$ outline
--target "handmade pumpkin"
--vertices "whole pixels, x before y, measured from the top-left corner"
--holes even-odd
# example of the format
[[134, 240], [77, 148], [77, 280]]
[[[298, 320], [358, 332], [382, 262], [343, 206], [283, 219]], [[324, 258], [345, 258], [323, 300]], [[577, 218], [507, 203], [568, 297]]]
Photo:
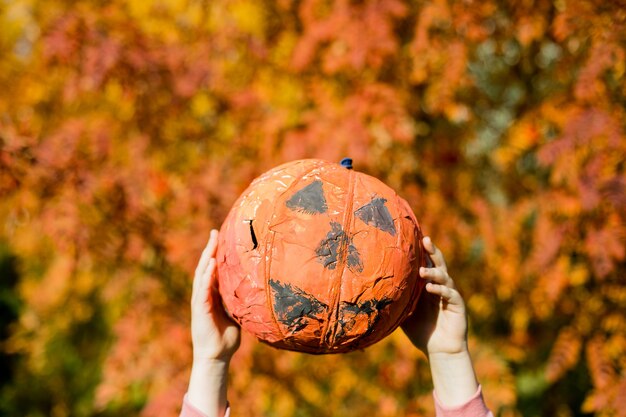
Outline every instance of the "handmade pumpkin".
[[311, 353], [338, 353], [363, 348], [380, 340], [389, 334], [411, 313], [424, 286], [424, 280], [418, 278], [418, 268], [428, 262], [421, 244], [421, 230], [409, 205], [390, 188], [375, 178], [335, 163], [312, 159], [287, 163], [271, 170], [256, 179], [234, 204], [220, 231], [217, 257], [220, 293], [227, 311], [244, 329], [274, 347]]

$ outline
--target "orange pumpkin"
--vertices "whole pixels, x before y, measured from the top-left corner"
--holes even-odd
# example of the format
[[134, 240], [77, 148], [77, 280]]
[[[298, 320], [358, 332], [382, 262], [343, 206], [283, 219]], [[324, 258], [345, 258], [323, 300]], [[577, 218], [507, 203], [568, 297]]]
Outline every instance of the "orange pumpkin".
[[338, 353], [363, 348], [380, 340], [389, 334], [411, 313], [424, 286], [424, 281], [418, 277], [418, 267], [427, 264], [427, 255], [422, 247], [420, 227], [409, 205], [390, 188], [375, 178], [334, 163], [312, 159], [287, 163], [271, 170], [256, 179], [234, 204], [221, 229], [217, 256], [220, 294], [228, 312], [242, 327], [262, 341], [279, 348], [312, 353]]

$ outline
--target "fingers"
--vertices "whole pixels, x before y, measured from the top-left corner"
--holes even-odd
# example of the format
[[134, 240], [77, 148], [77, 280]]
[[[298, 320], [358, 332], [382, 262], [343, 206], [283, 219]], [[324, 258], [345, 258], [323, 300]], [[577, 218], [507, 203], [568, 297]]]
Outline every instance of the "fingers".
[[429, 237], [424, 237], [423, 242], [424, 248], [428, 251], [435, 266], [431, 268], [425, 267], [420, 267], [419, 273], [421, 277], [429, 280], [425, 288], [428, 293], [438, 296], [448, 304], [458, 306], [462, 306], [463, 302], [462, 298], [455, 285], [453, 279], [449, 276], [444, 258], [442, 252], [437, 248]]
[[454, 288], [445, 285], [430, 283], [426, 284], [426, 291], [431, 294], [440, 296], [444, 300], [448, 303], [454, 305], [460, 305], [463, 303], [462, 298], [459, 292]]
[[434, 244], [429, 236], [427, 236], [422, 239], [423, 245], [430, 255], [431, 258], [435, 265], [435, 267], [442, 268], [447, 271], [447, 267], [442, 253]]
[[192, 293], [192, 302], [195, 306], [196, 303], [204, 304], [207, 299], [207, 292], [212, 278], [215, 274], [216, 261], [214, 257], [216, 253], [218, 236], [218, 231], [214, 229], [211, 230], [209, 240], [202, 254], [195, 272]]
[[217, 262], [215, 258], [211, 258], [207, 269], [204, 274], [207, 281], [206, 285], [210, 296], [216, 296], [219, 298], [218, 284], [217, 275]]
[[217, 250], [218, 239], [219, 233], [217, 229], [212, 229], [210, 233], [209, 241], [207, 245], [207, 249], [211, 257], [215, 257]]
[[196, 275], [202, 274], [206, 269], [208, 265], [211, 258], [215, 256], [217, 247], [218, 237], [218, 231], [215, 229], [211, 230], [209, 239], [207, 245], [203, 251], [195, 272]]
[[201, 290], [203, 297], [201, 301], [203, 304], [204, 311], [208, 311], [215, 322], [218, 326], [222, 323], [231, 323], [231, 319], [223, 306], [221, 296], [219, 292], [218, 285], [217, 262], [215, 258], [211, 258], [202, 279], [202, 285]]
[[420, 267], [419, 273], [421, 277], [427, 279], [431, 282], [447, 286], [453, 288], [455, 287], [454, 281], [452, 279], [444, 269], [435, 267], [436, 268], [432, 268]]
[[424, 247], [428, 252], [435, 265], [434, 267], [420, 267], [419, 273], [422, 278], [428, 279], [432, 283], [455, 289], [455, 284], [451, 277], [449, 276], [442, 252], [435, 246], [430, 237], [426, 236], [422, 240]]
[[211, 310], [216, 306], [220, 306], [221, 304], [219, 292], [217, 287], [216, 260], [215, 258], [211, 258], [208, 266], [205, 272], [203, 280], [207, 280], [204, 288], [205, 300], [209, 305], [209, 310]]

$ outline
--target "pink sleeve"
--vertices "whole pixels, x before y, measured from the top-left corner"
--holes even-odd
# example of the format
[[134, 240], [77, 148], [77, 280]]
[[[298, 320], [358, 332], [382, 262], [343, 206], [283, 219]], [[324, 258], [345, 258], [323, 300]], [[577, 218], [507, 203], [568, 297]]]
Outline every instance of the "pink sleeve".
[[[185, 395], [181, 412], [179, 417], [208, 417], [192, 405], [191, 405], [187, 399], [187, 395]], [[230, 408], [228, 404], [225, 412], [224, 417], [230, 417]]]
[[477, 391], [472, 398], [471, 398], [464, 404], [453, 407], [446, 407], [441, 404], [435, 392], [433, 392], [435, 401], [436, 415], [438, 417], [493, 417], [493, 415], [485, 405], [482, 394], [482, 388], [480, 385]]
[[[441, 404], [438, 399], [436, 393], [433, 393], [435, 401], [436, 411], [436, 417], [493, 417], [493, 414], [487, 409], [482, 396], [482, 389], [480, 385], [475, 395], [464, 404], [453, 407], [446, 407]], [[190, 404], [185, 396], [181, 412], [180, 417], [208, 417]], [[230, 408], [227, 407], [224, 417], [230, 417]]]

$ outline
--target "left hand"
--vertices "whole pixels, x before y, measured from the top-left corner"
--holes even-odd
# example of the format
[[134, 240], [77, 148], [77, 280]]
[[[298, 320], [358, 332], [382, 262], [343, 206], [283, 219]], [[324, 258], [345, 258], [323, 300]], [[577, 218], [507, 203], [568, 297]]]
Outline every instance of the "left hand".
[[212, 361], [214, 360], [228, 362], [239, 347], [240, 341], [240, 327], [229, 318], [223, 307], [217, 286], [216, 262], [215, 255], [217, 250], [218, 236], [218, 230], [211, 230], [208, 243], [202, 254], [195, 272], [191, 302], [192, 319], [191, 328], [193, 346], [194, 362], [206, 360]]
[[218, 234], [217, 230], [212, 230], [208, 243], [202, 254], [195, 273], [191, 302], [191, 328], [193, 348], [193, 363], [187, 395], [187, 401], [206, 416], [213, 417], [224, 416], [227, 406], [227, 380], [230, 361], [240, 344], [240, 330], [238, 325], [229, 318], [223, 307], [217, 287], [216, 261], [215, 256], [217, 250]]

